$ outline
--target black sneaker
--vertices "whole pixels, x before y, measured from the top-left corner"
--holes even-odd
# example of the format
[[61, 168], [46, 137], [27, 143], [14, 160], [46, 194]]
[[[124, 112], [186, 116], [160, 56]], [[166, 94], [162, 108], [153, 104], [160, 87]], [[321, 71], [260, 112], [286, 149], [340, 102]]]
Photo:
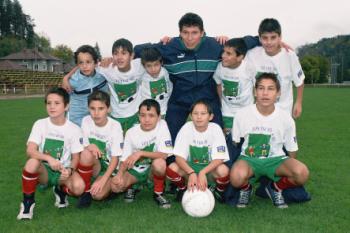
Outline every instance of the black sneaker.
[[154, 193], [153, 197], [154, 201], [158, 204], [160, 208], [167, 209], [171, 207], [171, 205], [169, 201], [167, 200], [163, 194], [164, 193], [158, 194]]
[[33, 218], [33, 210], [35, 206], [35, 202], [33, 201], [22, 201], [20, 205], [20, 211], [17, 217], [18, 220], [27, 219], [29, 220]]
[[177, 187], [174, 183], [170, 183], [168, 186], [167, 191], [166, 189], [166, 194], [175, 195], [176, 193]]
[[125, 192], [124, 197], [124, 201], [128, 203], [130, 203], [134, 201], [136, 197], [136, 190], [132, 188], [130, 188]]
[[224, 191], [219, 191], [219, 190], [215, 188], [212, 192], [214, 196], [215, 199], [220, 203], [224, 203], [225, 199], [224, 201]]
[[248, 204], [251, 196], [252, 194], [252, 187], [253, 186], [249, 185], [249, 188], [245, 190], [241, 189], [239, 192], [239, 197], [237, 202], [236, 205], [237, 208], [243, 208], [247, 207]]
[[181, 202], [182, 200], [182, 198], [186, 190], [186, 188], [182, 189], [177, 188], [177, 191], [175, 199], [177, 202]]
[[92, 197], [90, 192], [84, 192], [79, 198], [77, 205], [77, 208], [86, 208], [90, 206], [92, 202]]
[[112, 192], [103, 200], [106, 202], [110, 202], [117, 198], [119, 194], [119, 193]]
[[278, 191], [275, 187], [272, 186], [274, 185], [273, 182], [270, 182], [265, 188], [265, 190], [268, 195], [272, 201], [275, 207], [283, 209], [284, 208], [288, 208], [288, 205], [285, 203], [284, 198], [282, 194], [282, 191]]
[[54, 186], [53, 188], [53, 192], [55, 196], [55, 206], [59, 208], [66, 208], [69, 204], [67, 198], [67, 194], [61, 190], [58, 186]]

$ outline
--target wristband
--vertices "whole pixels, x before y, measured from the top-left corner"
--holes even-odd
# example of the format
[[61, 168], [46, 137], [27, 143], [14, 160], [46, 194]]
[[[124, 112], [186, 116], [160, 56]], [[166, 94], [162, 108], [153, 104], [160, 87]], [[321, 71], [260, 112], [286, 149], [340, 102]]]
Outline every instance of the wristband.
[[190, 175], [195, 173], [195, 171], [192, 171], [186, 174], [189, 176], [190, 176]]

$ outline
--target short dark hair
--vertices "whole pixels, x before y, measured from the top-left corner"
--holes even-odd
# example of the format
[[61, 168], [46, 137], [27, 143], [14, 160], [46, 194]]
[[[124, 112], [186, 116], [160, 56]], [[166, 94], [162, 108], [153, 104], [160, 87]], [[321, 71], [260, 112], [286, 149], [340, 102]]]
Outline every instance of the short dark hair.
[[199, 31], [204, 31], [203, 21], [201, 17], [198, 15], [194, 13], [189, 12], [182, 16], [178, 24], [180, 32], [181, 32], [184, 26], [189, 27], [194, 26], [199, 28], [201, 30]]
[[272, 73], [260, 73], [262, 74], [258, 74], [257, 78], [256, 76], [255, 89], [257, 89], [262, 80], [269, 79], [273, 81], [276, 85], [277, 92], [278, 91], [280, 91], [281, 86], [276, 74]]
[[66, 90], [61, 87], [54, 87], [50, 88], [46, 93], [45, 98], [45, 104], [47, 104], [47, 99], [48, 95], [52, 94], [56, 94], [62, 97], [63, 98], [64, 106], [67, 106], [69, 104], [70, 98], [69, 94]]
[[263, 33], [269, 33], [274, 32], [278, 34], [280, 37], [281, 33], [281, 26], [279, 22], [276, 19], [272, 18], [265, 18], [265, 19], [261, 21], [258, 31], [260, 37]]
[[238, 56], [242, 55], [245, 56], [248, 50], [245, 42], [243, 38], [234, 38], [227, 41], [226, 42], [224, 46], [227, 47], [233, 48]]
[[162, 62], [162, 56], [160, 52], [155, 48], [151, 47], [145, 47], [141, 52], [141, 61], [144, 66], [146, 62], [153, 62], [157, 61]]
[[211, 104], [209, 103], [210, 102], [204, 99], [200, 99], [196, 101], [192, 104], [192, 105], [190, 109], [190, 114], [192, 114], [195, 107], [196, 106], [200, 104], [202, 104], [206, 106], [207, 110], [210, 115], [213, 114], [213, 110]]
[[110, 106], [110, 96], [106, 92], [99, 90], [94, 90], [88, 97], [88, 104], [89, 106], [92, 101], [99, 101], [105, 104], [107, 107], [108, 109]]
[[148, 111], [153, 107], [156, 111], [158, 116], [160, 115], [160, 106], [158, 102], [156, 100], [152, 99], [145, 99], [139, 106], [139, 113], [140, 113], [141, 108], [145, 106]]
[[123, 48], [121, 49], [128, 51], [131, 55], [133, 52], [133, 44], [128, 40], [124, 38], [121, 38], [117, 40], [113, 43], [112, 50], [112, 54], [119, 48]]
[[76, 64], [78, 64], [78, 57], [79, 53], [89, 53], [92, 57], [95, 63], [95, 65], [98, 61], [99, 57], [96, 51], [92, 46], [88, 45], [83, 45], [79, 47], [74, 53], [74, 59]]

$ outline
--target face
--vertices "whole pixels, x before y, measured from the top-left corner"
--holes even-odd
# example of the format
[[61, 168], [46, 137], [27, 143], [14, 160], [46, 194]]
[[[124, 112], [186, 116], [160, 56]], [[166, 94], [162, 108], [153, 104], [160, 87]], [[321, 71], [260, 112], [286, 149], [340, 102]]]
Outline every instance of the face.
[[109, 109], [106, 104], [101, 101], [97, 100], [93, 100], [95, 101], [91, 101], [89, 105], [89, 111], [92, 118], [94, 122], [97, 126], [102, 126], [106, 125], [107, 121], [107, 117], [108, 115]]
[[231, 68], [235, 68], [239, 65], [240, 65], [244, 57], [241, 55], [237, 56], [237, 54], [234, 48], [225, 46], [227, 47], [224, 47], [224, 50], [222, 54], [222, 65], [225, 67]]
[[198, 26], [193, 26], [187, 27], [189, 26], [183, 26], [180, 32], [180, 36], [182, 39], [185, 45], [188, 49], [194, 49], [200, 42], [204, 34], [204, 31], [201, 31]]
[[152, 76], [153, 78], [157, 78], [159, 74], [161, 69], [161, 65], [162, 65], [160, 61], [155, 61], [151, 62], [145, 62], [144, 66], [148, 74]]
[[213, 118], [213, 114], [209, 114], [207, 107], [203, 104], [197, 104], [194, 108], [191, 114], [191, 116], [193, 123], [198, 131], [204, 131], [207, 129], [209, 121], [211, 121]]
[[158, 122], [160, 117], [157, 113], [156, 109], [153, 107], [152, 107], [148, 110], [147, 111], [147, 106], [142, 106], [139, 112], [139, 119], [142, 130], [146, 131], [150, 131], [154, 129], [156, 126]]
[[79, 53], [77, 59], [78, 61], [78, 65], [81, 72], [86, 76], [90, 76], [94, 74], [95, 66], [96, 65], [93, 59], [93, 58], [90, 53]]
[[65, 113], [68, 109], [68, 104], [66, 107], [64, 103], [63, 97], [57, 94], [50, 94], [47, 96], [46, 103], [46, 109], [48, 114], [50, 118], [55, 118], [64, 117], [65, 115]]
[[125, 72], [129, 71], [131, 67], [131, 62], [133, 58], [133, 54], [131, 54], [126, 50], [121, 47], [120, 47], [116, 49], [113, 54], [113, 63], [117, 66], [120, 71]]
[[277, 54], [280, 50], [281, 49], [280, 45], [281, 41], [281, 36], [279, 35], [275, 32], [264, 32], [266, 33], [262, 33], [259, 38], [262, 45], [267, 54], [272, 56]]
[[269, 79], [262, 79], [255, 90], [256, 104], [262, 107], [269, 107], [273, 106], [277, 99], [277, 98], [280, 94], [279, 90], [278, 92], [277, 89], [276, 84], [273, 80]]

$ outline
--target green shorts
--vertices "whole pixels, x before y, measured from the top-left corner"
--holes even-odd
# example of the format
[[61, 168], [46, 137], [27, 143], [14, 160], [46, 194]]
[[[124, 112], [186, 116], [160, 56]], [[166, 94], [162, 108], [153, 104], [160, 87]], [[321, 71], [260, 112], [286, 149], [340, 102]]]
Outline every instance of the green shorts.
[[233, 123], [234, 117], [223, 116], [223, 122], [224, 128], [232, 129], [233, 125]]
[[139, 123], [138, 113], [137, 113], [132, 116], [124, 118], [117, 118], [111, 117], [116, 120], [121, 124], [122, 128], [122, 129], [124, 133], [125, 134], [127, 130], [134, 126], [135, 124]]
[[246, 161], [252, 169], [254, 173], [254, 176], [249, 179], [250, 184], [253, 184], [259, 180], [261, 176], [266, 176], [275, 182], [279, 181], [280, 177], [275, 174], [276, 170], [285, 160], [289, 158], [290, 157], [285, 156], [281, 156], [269, 158], [260, 159], [258, 158], [254, 158], [240, 155], [238, 159]]
[[151, 170], [150, 167], [149, 168], [143, 171], [144, 172], [139, 172], [133, 169], [129, 169], [128, 172], [137, 179], [137, 183], [147, 183], [149, 179], [150, 171]]
[[[204, 168], [209, 165], [207, 164], [200, 164], [192, 163], [188, 162], [188, 163], [190, 166], [195, 172], [197, 174]], [[209, 185], [211, 185], [215, 184], [215, 181], [212, 175], [210, 174], [212, 173], [208, 173], [206, 174], [207, 180]]]
[[44, 166], [47, 172], [48, 176], [48, 182], [46, 186], [49, 187], [59, 185], [59, 181], [61, 174], [60, 172], [52, 170], [48, 164], [46, 163], [42, 163]]

